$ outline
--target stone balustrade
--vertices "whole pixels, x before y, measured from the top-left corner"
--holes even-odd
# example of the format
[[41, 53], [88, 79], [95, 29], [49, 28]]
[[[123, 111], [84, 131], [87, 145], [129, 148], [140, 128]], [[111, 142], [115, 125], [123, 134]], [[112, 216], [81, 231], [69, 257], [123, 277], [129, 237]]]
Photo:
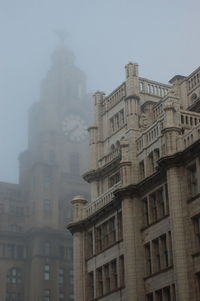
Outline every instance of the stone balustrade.
[[192, 93], [193, 90], [200, 86], [200, 68], [198, 68], [194, 73], [193, 72], [189, 78], [188, 77], [187, 84], [188, 94]]
[[98, 162], [98, 167], [102, 167], [108, 164], [114, 160], [118, 158], [120, 158], [121, 153], [119, 148], [118, 148], [114, 150], [101, 158]]
[[84, 210], [85, 210], [85, 217], [88, 217], [106, 205], [111, 202], [114, 197], [113, 191], [119, 186], [122, 184], [120, 182], [116, 184], [105, 193], [96, 199], [86, 206]]
[[141, 152], [146, 148], [152, 144], [160, 137], [162, 128], [163, 128], [163, 123], [164, 117], [160, 119], [150, 127], [142, 133], [140, 137], [136, 140], [137, 148], [137, 153], [139, 154]]
[[190, 129], [197, 125], [199, 122], [200, 124], [200, 113], [187, 111], [182, 111], [181, 109], [181, 127], [183, 127], [185, 129]]
[[164, 97], [167, 94], [170, 87], [169, 85], [162, 85], [156, 82], [141, 78], [139, 80], [139, 85], [140, 91], [141, 93], [145, 93], [160, 97]]
[[196, 141], [200, 139], [200, 123], [188, 131], [184, 134], [178, 137], [177, 142], [179, 152], [183, 150], [192, 144]]
[[105, 98], [102, 104], [102, 112], [101, 110], [102, 115], [104, 114], [111, 109], [123, 99], [126, 95], [126, 86], [124, 81], [119, 87], [106, 97]]

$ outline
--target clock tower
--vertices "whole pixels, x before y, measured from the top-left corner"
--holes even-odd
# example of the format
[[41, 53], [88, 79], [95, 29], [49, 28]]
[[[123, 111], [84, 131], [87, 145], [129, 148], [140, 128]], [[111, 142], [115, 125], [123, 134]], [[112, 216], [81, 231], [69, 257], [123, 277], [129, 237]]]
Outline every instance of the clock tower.
[[76, 67], [73, 53], [61, 42], [59, 46], [53, 53], [51, 67], [41, 85], [41, 93], [40, 100], [32, 105], [29, 115], [28, 149], [20, 155], [20, 184], [23, 198], [27, 200], [28, 217], [25, 224], [29, 232], [27, 240], [29, 259], [29, 271], [27, 275], [27, 283], [26, 300], [32, 301], [39, 300], [54, 300], [67, 301], [73, 300], [72, 286], [73, 282], [72, 255], [72, 241], [70, 235], [66, 231], [65, 226], [71, 218], [71, 210], [70, 201], [77, 191], [81, 194], [88, 195], [89, 188], [80, 175], [88, 168], [88, 136], [87, 129], [90, 118], [90, 97], [86, 91], [86, 82], [84, 73]]

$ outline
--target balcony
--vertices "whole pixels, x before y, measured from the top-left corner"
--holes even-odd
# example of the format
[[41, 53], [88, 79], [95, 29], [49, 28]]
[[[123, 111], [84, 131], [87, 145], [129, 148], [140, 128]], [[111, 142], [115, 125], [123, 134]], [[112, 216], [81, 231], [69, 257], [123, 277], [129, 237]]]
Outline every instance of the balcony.
[[99, 160], [98, 161], [98, 167], [100, 168], [110, 163], [116, 159], [120, 159], [121, 153], [119, 148], [116, 149], [104, 156]]
[[94, 201], [93, 201], [88, 205], [85, 208], [85, 217], [89, 217], [90, 216], [105, 206], [113, 200], [114, 196], [113, 191], [121, 185], [121, 183], [120, 182], [116, 184], [105, 193], [98, 198]]

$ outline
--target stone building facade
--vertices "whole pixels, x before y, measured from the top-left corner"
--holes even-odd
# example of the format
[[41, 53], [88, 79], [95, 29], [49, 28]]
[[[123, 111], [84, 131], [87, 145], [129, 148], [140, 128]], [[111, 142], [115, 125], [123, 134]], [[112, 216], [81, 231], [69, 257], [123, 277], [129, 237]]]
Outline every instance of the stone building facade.
[[101, 92], [96, 92], [94, 96], [95, 120], [94, 125], [89, 128], [91, 163], [89, 171], [84, 174], [84, 179], [91, 185], [91, 203], [81, 196], [76, 197], [72, 200], [73, 208], [73, 220], [67, 227], [73, 233], [74, 253], [75, 301], [88, 301], [92, 300], [111, 301], [179, 301], [200, 300], [200, 67], [186, 77], [178, 75], [174, 76], [167, 85], [144, 78], [138, 76], [138, 64], [130, 63], [126, 65], [126, 80], [108, 96]]
[[73, 301], [73, 278], [72, 259], [73, 255], [71, 234], [66, 232], [65, 225], [71, 218], [71, 205], [68, 200], [77, 192], [89, 194], [88, 185], [80, 176], [87, 167], [88, 141], [87, 123], [90, 117], [89, 110], [89, 96], [86, 91], [85, 74], [75, 66], [73, 53], [62, 44], [53, 52], [51, 68], [42, 83], [40, 100], [32, 105], [29, 114], [28, 149], [19, 156], [20, 169], [19, 184], [0, 183], [0, 301]]

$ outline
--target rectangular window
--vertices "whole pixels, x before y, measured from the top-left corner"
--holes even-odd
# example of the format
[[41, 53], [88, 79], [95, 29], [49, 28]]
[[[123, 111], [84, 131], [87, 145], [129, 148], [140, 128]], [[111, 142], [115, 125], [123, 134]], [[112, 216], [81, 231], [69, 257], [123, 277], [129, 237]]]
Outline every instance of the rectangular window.
[[146, 295], [146, 301], [153, 301], [153, 293], [149, 293], [151, 294]]
[[124, 264], [124, 256], [122, 256], [124, 255], [120, 256], [119, 261], [119, 269], [120, 283], [120, 287], [124, 287], [125, 285], [125, 279]]
[[162, 290], [159, 290], [155, 292], [155, 301], [163, 301], [162, 296]]
[[164, 201], [163, 188], [160, 188], [160, 189], [156, 191], [156, 196], [158, 207], [158, 218], [161, 218], [165, 216], [165, 205]]
[[64, 294], [65, 293], [61, 292], [59, 294], [59, 301], [64, 301]]
[[120, 172], [118, 172], [113, 175], [109, 177], [108, 182], [109, 182], [108, 185], [109, 183], [109, 188], [110, 188], [116, 184], [120, 182]]
[[140, 179], [143, 180], [145, 177], [145, 170], [144, 161], [141, 161], [139, 164]]
[[43, 209], [45, 214], [51, 214], [51, 200], [47, 199], [46, 198], [43, 202]]
[[151, 254], [150, 243], [149, 243], [145, 245], [145, 249], [146, 265], [146, 274], [149, 275], [152, 273], [152, 267], [151, 258]]
[[168, 250], [167, 247], [166, 234], [160, 237], [161, 251], [161, 252], [162, 268], [165, 268], [169, 266]]
[[195, 196], [198, 192], [198, 182], [197, 173], [196, 164], [193, 165], [188, 168], [189, 172], [189, 180], [190, 186], [191, 196]]
[[59, 268], [59, 285], [63, 285], [64, 283], [64, 268]]
[[109, 264], [107, 264], [104, 266], [104, 270], [105, 284], [105, 294], [110, 292], [111, 288], [111, 281], [110, 277]]
[[155, 239], [154, 241], [153, 239], [153, 246], [154, 262], [153, 260], [154, 268], [154, 272], [157, 272], [161, 270], [161, 261], [160, 254], [159, 243], [159, 239]]
[[166, 287], [164, 288], [163, 289], [163, 300], [166, 301], [171, 301], [170, 288], [171, 287]]
[[109, 235], [109, 245], [112, 245], [116, 240], [116, 236], [115, 221], [115, 217], [113, 217], [108, 221]]
[[118, 281], [117, 268], [117, 264], [116, 260], [113, 260], [111, 263], [111, 289], [112, 291], [116, 289], [117, 289], [118, 285]]
[[148, 226], [149, 224], [149, 216], [148, 201], [146, 197], [143, 201], [144, 216], [144, 226]]
[[101, 226], [100, 226], [96, 228], [95, 231], [95, 241], [96, 253], [99, 253], [102, 249], [102, 231]]
[[98, 269], [97, 268], [96, 275], [96, 279], [97, 293], [97, 297], [99, 297], [103, 296], [103, 278], [102, 271], [102, 267]]
[[122, 214], [120, 211], [117, 215], [118, 230], [118, 240], [121, 240], [123, 237], [123, 233], [122, 218]]
[[90, 272], [88, 275], [88, 290], [87, 288], [88, 296], [88, 300], [93, 300], [94, 298], [94, 276], [93, 272]]
[[49, 289], [45, 289], [44, 294], [44, 301], [50, 301], [50, 290]]
[[196, 240], [196, 244], [199, 248], [200, 246], [200, 215], [198, 216], [193, 218], [194, 228]]
[[156, 193], [154, 193], [150, 195], [149, 199], [150, 203], [151, 219], [151, 223], [153, 223], [157, 221], [158, 217], [158, 211], [157, 204]]
[[90, 231], [86, 233], [86, 244], [87, 252], [86, 254], [87, 258], [91, 257], [93, 254], [93, 231]]
[[49, 264], [45, 264], [44, 269], [44, 280], [50, 280], [50, 265]]

